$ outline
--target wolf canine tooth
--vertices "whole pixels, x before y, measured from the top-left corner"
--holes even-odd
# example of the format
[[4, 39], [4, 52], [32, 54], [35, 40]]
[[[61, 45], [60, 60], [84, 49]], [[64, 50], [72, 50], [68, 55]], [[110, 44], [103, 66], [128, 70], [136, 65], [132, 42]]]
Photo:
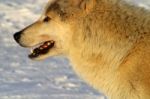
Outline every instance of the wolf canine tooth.
[[30, 52], [33, 53], [33, 48], [32, 49], [31, 47]]
[[48, 42], [47, 44], [48, 46], [52, 44], [52, 42]]

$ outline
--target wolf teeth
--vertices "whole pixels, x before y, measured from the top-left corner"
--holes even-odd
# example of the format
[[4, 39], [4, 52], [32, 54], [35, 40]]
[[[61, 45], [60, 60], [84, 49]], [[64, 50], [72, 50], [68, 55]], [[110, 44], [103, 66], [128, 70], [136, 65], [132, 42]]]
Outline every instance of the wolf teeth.
[[48, 42], [47, 44], [48, 46], [52, 44], [52, 42]]
[[43, 47], [38, 48], [41, 50], [43, 50]]
[[47, 41], [49, 42], [44, 43], [49, 46], [50, 45], [55, 42], [52, 41]]
[[33, 48], [32, 49], [31, 47], [30, 52], [33, 53]]
[[31, 58], [33, 58], [43, 54], [46, 54], [49, 50], [51, 48], [54, 46], [54, 41], [46, 41], [48, 42], [37, 44], [39, 45], [33, 46], [30, 50], [31, 54], [28, 56]]

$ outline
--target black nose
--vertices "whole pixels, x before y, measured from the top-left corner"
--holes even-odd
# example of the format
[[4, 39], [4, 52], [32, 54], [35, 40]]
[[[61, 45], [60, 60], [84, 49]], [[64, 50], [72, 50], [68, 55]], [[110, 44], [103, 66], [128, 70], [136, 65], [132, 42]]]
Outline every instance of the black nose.
[[14, 37], [15, 41], [19, 43], [19, 42], [21, 35], [22, 32], [18, 32], [14, 34]]

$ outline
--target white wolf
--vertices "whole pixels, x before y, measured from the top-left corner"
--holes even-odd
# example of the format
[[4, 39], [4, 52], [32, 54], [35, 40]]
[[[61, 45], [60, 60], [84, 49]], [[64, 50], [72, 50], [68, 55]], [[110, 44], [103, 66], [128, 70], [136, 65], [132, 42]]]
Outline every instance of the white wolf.
[[39, 20], [26, 28], [19, 32], [14, 35], [15, 40], [23, 47], [33, 47], [32, 52], [29, 56], [32, 59], [38, 60], [47, 58], [48, 57], [61, 54], [65, 55], [69, 58], [73, 65], [74, 70], [84, 79], [91, 85], [95, 88], [102, 91], [111, 99], [150, 99], [150, 12], [134, 6], [132, 6], [121, 0], [53, 0], [53, 2], [47, 4], [46, 10]]

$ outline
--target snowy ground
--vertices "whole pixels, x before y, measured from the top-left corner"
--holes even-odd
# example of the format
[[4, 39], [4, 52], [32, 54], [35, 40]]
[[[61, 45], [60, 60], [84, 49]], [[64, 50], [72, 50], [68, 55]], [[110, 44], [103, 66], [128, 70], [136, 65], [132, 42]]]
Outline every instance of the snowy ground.
[[[68, 60], [63, 57], [58, 57], [50, 58], [44, 61], [38, 62], [33, 61], [29, 60], [26, 56], [28, 52], [29, 51], [25, 49], [18, 46], [13, 39], [13, 33], [19, 30], [35, 21], [39, 16], [42, 11], [42, 9], [47, 1], [48, 0], [0, 0], [0, 55], [0, 99], [104, 99], [104, 96], [88, 86], [82, 80], [78, 78], [72, 70], [70, 65], [69, 64]], [[149, 8], [150, 2], [149, 0], [137, 0], [139, 1], [141, 6], [143, 6], [144, 1], [146, 5], [147, 4], [146, 8]], [[102, 97], [100, 98], [97, 97]]]

